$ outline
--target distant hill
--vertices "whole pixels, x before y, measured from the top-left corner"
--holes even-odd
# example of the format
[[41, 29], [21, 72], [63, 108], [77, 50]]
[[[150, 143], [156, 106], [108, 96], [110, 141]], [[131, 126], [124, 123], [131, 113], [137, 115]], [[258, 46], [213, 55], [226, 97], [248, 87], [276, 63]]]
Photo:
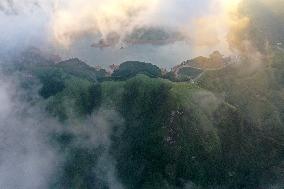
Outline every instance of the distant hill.
[[188, 66], [204, 70], [216, 69], [220, 69], [225, 67], [230, 62], [230, 58], [224, 58], [224, 57], [219, 51], [215, 51], [208, 57], [206, 57], [200, 56], [190, 60], [188, 60], [182, 63], [182, 66]]
[[73, 58], [75, 59], [71, 59], [57, 63], [54, 67], [59, 68], [70, 74], [74, 75], [74, 76], [86, 78], [86, 79], [96, 81], [94, 80], [100, 79], [107, 76], [107, 74], [106, 70], [102, 69], [100, 69], [98, 70], [93, 67], [89, 66], [89, 65], [82, 61], [77, 58]]
[[22, 70], [30, 74], [39, 74], [38, 71], [42, 73], [42, 70], [56, 70], [63, 73], [67, 75], [71, 75], [77, 77], [84, 78], [91, 81], [97, 81], [97, 80], [107, 76], [109, 74], [103, 69], [97, 69], [91, 66], [77, 58], [74, 58], [67, 60], [62, 61], [59, 56], [46, 53], [36, 48], [31, 48], [19, 54], [12, 60], [7, 63], [5, 67], [8, 69], [13, 69]]
[[133, 77], [139, 74], [144, 74], [150, 77], [161, 77], [162, 75], [160, 68], [150, 63], [141, 62], [137, 61], [128, 61], [121, 64], [118, 69], [113, 72], [112, 77], [125, 79]]
[[232, 62], [230, 57], [225, 57], [218, 51], [214, 51], [209, 57], [205, 57], [201, 56], [185, 61], [178, 65], [172, 68], [171, 72], [166, 73], [164, 77], [173, 81], [192, 81], [198, 78], [204, 71], [213, 70], [217, 70], [225, 68], [228, 65]]
[[[121, 43], [127, 45], [141, 45], [145, 44], [154, 45], [165, 45], [173, 43], [184, 40], [185, 37], [184, 37], [182, 33], [173, 30], [169, 28], [155, 27], [137, 27], [139, 28], [134, 28], [132, 32], [122, 38], [118, 33], [113, 32], [106, 35], [104, 39], [100, 39], [95, 43], [92, 44], [91, 47], [98, 48], [104, 48], [113, 47]], [[123, 49], [123, 44], [122, 47]]]
[[28, 49], [18, 54], [19, 55], [15, 57], [13, 61], [17, 64], [26, 65], [31, 65], [35, 64], [40, 65], [51, 65], [57, 62], [61, 61], [61, 58], [58, 56], [47, 53], [42, 52], [40, 49], [32, 47], [33, 48], [28, 48]]
[[174, 31], [169, 30], [171, 29], [160, 28], [151, 27], [147, 28], [138, 28], [133, 31], [130, 35], [126, 36], [125, 43], [130, 44], [134, 44], [132, 45], [139, 44], [144, 44], [159, 45], [163, 45], [170, 44], [175, 42], [184, 40], [184, 35], [183, 37], [181, 33]]

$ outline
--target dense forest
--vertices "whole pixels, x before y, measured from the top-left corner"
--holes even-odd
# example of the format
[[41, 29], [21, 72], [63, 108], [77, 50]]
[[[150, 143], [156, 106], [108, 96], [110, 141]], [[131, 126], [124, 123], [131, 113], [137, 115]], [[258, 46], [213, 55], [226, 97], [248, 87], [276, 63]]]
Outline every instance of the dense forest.
[[107, 182], [92, 169], [98, 165], [99, 158], [106, 153], [115, 160], [117, 177], [126, 188], [182, 188], [186, 187], [199, 188], [217, 187], [224, 188], [258, 188], [283, 181], [284, 130], [283, 126], [284, 112], [284, 98], [282, 93], [284, 69], [283, 65], [284, 53], [280, 50], [271, 47], [267, 61], [254, 64], [247, 57], [242, 57], [239, 63], [232, 63], [221, 69], [213, 70], [203, 70], [202, 75], [194, 82], [187, 78], [186, 81], [168, 78], [169, 73], [162, 74], [159, 68], [151, 64], [140, 62], [128, 62], [121, 64], [119, 68], [110, 75], [104, 70], [97, 70], [77, 59], [73, 59], [57, 63], [48, 60], [32, 51], [23, 53], [20, 62], [10, 63], [4, 66], [5, 72], [11, 75], [16, 74], [22, 79], [20, 85], [26, 92], [38, 87], [38, 94], [41, 98], [26, 98], [32, 104], [41, 101], [44, 105], [46, 112], [57, 119], [66, 127], [77, 127], [84, 123], [87, 118], [105, 111], [114, 113], [107, 118], [111, 125], [110, 141], [108, 145], [81, 146], [75, 145], [77, 135], [68, 129], [51, 134], [51, 143], [63, 151], [67, 159], [62, 168], [62, 172], [52, 180], [52, 188], [104, 188], [108, 188]]

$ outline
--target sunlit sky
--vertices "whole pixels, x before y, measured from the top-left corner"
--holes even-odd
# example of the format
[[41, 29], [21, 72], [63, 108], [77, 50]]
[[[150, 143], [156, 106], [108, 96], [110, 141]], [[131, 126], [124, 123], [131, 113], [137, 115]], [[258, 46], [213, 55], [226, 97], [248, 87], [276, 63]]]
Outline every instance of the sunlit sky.
[[[149, 62], [165, 67], [170, 67], [194, 56], [199, 55], [206, 55], [215, 50], [227, 51], [224, 40], [227, 27], [224, 12], [230, 8], [235, 7], [239, 0], [228, 1], [222, 0], [131, 0], [29, 0], [0, 0], [0, 25], [1, 31], [0, 40], [1, 44], [6, 44], [0, 48], [12, 49], [33, 46], [51, 51], [65, 58], [72, 57], [78, 57], [92, 65], [103, 65], [118, 64], [127, 60], [137, 60]], [[186, 41], [181, 41], [171, 44], [156, 46], [149, 44], [129, 46], [121, 51], [120, 45], [103, 49], [96, 49], [89, 46], [96, 40], [98, 35], [103, 38], [112, 32], [120, 33], [121, 41], [128, 34], [138, 27], [149, 27], [147, 26], [156, 27], [173, 28], [187, 37]]]

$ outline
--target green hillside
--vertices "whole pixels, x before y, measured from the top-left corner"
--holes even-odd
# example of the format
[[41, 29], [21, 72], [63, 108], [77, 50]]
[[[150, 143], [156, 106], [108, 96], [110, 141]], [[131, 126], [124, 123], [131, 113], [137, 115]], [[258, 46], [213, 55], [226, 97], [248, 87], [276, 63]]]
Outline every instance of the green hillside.
[[[17, 72], [23, 73], [22, 87], [26, 90], [31, 90], [36, 86], [40, 86], [38, 92], [41, 98], [37, 100], [42, 102], [50, 115], [56, 118], [66, 127], [72, 129], [79, 129], [86, 119], [97, 112], [114, 111], [124, 121], [120, 122], [108, 118], [111, 124], [112, 130], [110, 134], [111, 141], [108, 148], [110, 155], [116, 162], [116, 173], [119, 179], [126, 188], [182, 188], [190, 183], [195, 188], [208, 188], [220, 186], [227, 188], [257, 188], [261, 185], [271, 184], [281, 179], [279, 171], [283, 162], [284, 130], [283, 126], [284, 114], [283, 77], [284, 70], [283, 66], [284, 54], [280, 51], [273, 51], [268, 62], [260, 63], [256, 66], [243, 56], [242, 64], [235, 64], [229, 65], [222, 69], [205, 71], [195, 84], [188, 82], [181, 82], [177, 83], [161, 78], [160, 69], [150, 64], [135, 62], [124, 63], [109, 77], [104, 78], [99, 72], [77, 59], [72, 59], [62, 63], [36, 64], [9, 67], [10, 73]], [[59, 146], [65, 153], [67, 160], [62, 166], [62, 172], [53, 179], [52, 188], [107, 188], [107, 181], [101, 178], [100, 174], [92, 172], [105, 150], [105, 145], [83, 146], [72, 145], [76, 140], [76, 134], [67, 130], [51, 137], [53, 143]], [[103, 78], [97, 81], [97, 77]]]

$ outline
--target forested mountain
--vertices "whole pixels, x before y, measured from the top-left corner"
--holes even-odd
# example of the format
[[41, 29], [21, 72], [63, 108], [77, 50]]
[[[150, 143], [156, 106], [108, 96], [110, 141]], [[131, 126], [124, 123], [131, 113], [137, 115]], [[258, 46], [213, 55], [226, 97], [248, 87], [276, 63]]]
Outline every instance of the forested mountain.
[[[284, 70], [283, 66], [284, 54], [281, 50], [272, 50], [268, 62], [260, 63], [256, 67], [245, 57], [241, 58], [242, 63], [231, 64], [221, 69], [211, 70], [206, 70], [195, 83], [189, 82], [182, 82], [176, 83], [162, 78], [160, 69], [153, 65], [140, 62], [125, 62], [111, 76], [88, 66], [77, 58], [57, 63], [51, 62], [46, 62], [44, 57], [33, 64], [18, 63], [10, 64], [4, 68], [11, 74], [20, 73], [22, 89], [28, 91], [39, 86], [38, 93], [42, 98], [35, 100], [42, 102], [47, 112], [61, 123], [72, 130], [84, 123], [87, 118], [101, 111], [113, 111], [122, 121], [110, 120], [118, 118], [109, 118], [111, 123], [110, 142], [107, 148], [109, 155], [115, 160], [117, 177], [126, 188], [183, 188], [187, 186], [194, 188], [256, 188], [280, 182], [283, 178], [284, 132], [283, 124], [284, 118], [283, 76]], [[51, 135], [53, 145], [57, 145], [60, 149], [65, 151], [65, 155], [68, 160], [62, 166], [62, 175], [53, 178], [52, 188], [107, 188], [106, 181], [92, 171], [97, 166], [101, 155], [107, 152], [104, 145], [84, 146], [74, 145], [77, 135], [67, 130]], [[107, 79], [96, 80], [103, 77]]]

